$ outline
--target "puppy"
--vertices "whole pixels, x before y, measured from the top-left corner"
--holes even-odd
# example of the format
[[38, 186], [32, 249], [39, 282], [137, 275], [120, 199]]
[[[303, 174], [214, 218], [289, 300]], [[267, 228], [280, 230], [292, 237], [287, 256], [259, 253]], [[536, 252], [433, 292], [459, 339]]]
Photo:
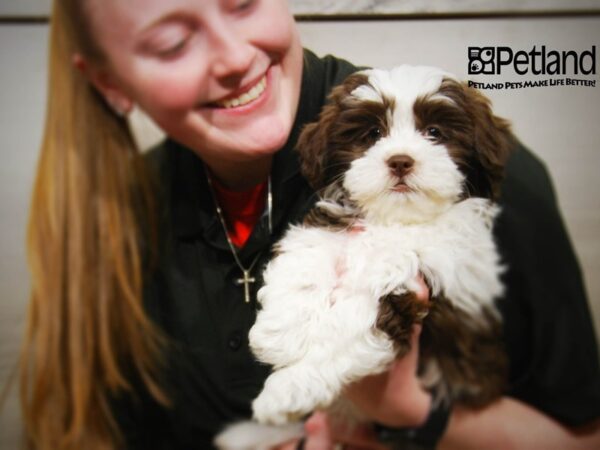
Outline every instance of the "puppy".
[[[356, 73], [334, 89], [317, 122], [306, 126], [298, 141], [302, 172], [321, 197], [300, 226], [292, 226], [276, 247], [276, 255], [263, 273], [265, 283], [258, 293], [261, 308], [249, 336], [250, 347], [259, 360], [274, 367], [253, 405], [254, 417], [259, 423], [279, 425], [295, 422], [316, 409], [329, 409], [347, 418], [361, 420], [360, 414], [343, 401], [343, 387], [365, 376], [385, 371], [393, 360], [407, 352], [414, 323], [423, 323], [419, 374], [424, 386], [434, 394], [434, 401], [458, 402], [480, 408], [503, 393], [507, 365], [500, 338], [501, 322], [494, 302], [504, 292], [500, 279], [502, 267], [492, 234], [493, 221], [499, 210], [493, 201], [497, 198], [504, 168], [513, 140], [508, 123], [492, 114], [488, 100], [441, 70], [429, 67], [401, 66], [388, 71], [374, 69]], [[416, 299], [419, 275], [426, 279], [432, 299], [427, 303]]]

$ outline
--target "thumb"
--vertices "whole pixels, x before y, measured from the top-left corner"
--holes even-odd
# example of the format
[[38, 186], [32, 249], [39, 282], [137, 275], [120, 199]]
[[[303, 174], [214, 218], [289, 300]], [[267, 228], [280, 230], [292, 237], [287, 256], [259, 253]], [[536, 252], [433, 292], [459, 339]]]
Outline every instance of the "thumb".
[[332, 431], [329, 422], [327, 415], [323, 412], [317, 411], [310, 416], [305, 423], [304, 427], [306, 434], [305, 450], [321, 450], [330, 448], [333, 441]]

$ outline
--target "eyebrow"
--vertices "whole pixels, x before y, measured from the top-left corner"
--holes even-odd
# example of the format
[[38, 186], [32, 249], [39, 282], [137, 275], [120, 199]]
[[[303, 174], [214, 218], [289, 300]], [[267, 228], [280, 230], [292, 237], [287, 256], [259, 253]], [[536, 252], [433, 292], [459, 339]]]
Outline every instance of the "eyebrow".
[[136, 36], [142, 36], [149, 33], [155, 28], [167, 23], [172, 22], [185, 22], [189, 24], [191, 23], [189, 16], [185, 13], [181, 11], [173, 11], [154, 20], [140, 29], [140, 30], [136, 32]]

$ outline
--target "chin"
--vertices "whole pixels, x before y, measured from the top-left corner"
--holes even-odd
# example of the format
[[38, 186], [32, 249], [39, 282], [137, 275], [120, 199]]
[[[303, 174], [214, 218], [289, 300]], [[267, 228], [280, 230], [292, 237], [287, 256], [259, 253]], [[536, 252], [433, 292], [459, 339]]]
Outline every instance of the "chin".
[[[508, 362], [501, 345], [501, 319], [496, 306], [503, 293], [501, 278], [503, 268], [492, 233], [504, 167], [514, 141], [508, 122], [494, 115], [487, 99], [444, 71], [429, 67], [400, 66], [391, 70], [367, 70], [352, 75], [332, 93], [317, 122], [307, 125], [298, 142], [302, 172], [320, 197], [302, 224], [291, 227], [276, 246], [276, 254], [264, 272], [264, 285], [257, 294], [261, 306], [248, 340], [258, 360], [274, 368], [252, 406], [255, 420], [262, 424], [289, 425], [317, 409], [326, 409], [345, 422], [366, 420], [343, 396], [344, 387], [364, 377], [386, 371], [394, 360], [409, 352], [413, 325], [422, 324], [418, 373], [423, 386], [433, 394], [434, 402], [451, 402], [482, 408], [504, 394]], [[431, 299], [426, 303], [417, 298], [419, 276], [429, 285]]]
[[263, 126], [252, 130], [252, 135], [249, 140], [249, 147], [252, 147], [258, 153], [272, 154], [283, 148], [287, 141], [291, 130], [292, 125], [291, 120], [280, 116], [266, 117], [258, 123]]
[[279, 107], [276, 112], [268, 112], [254, 117], [246, 123], [240, 125], [236, 128], [228, 128], [223, 134], [226, 140], [226, 145], [220, 146], [223, 148], [229, 148], [235, 151], [242, 152], [251, 156], [271, 155], [283, 148], [287, 141], [291, 131], [294, 115], [285, 108]]

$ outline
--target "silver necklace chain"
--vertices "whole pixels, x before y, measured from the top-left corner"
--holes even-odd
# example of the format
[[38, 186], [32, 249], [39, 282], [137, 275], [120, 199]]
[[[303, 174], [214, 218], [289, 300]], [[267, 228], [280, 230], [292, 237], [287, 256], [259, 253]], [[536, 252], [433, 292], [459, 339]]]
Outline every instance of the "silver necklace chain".
[[[242, 273], [242, 277], [235, 280], [236, 285], [240, 286], [244, 285], [244, 295], [245, 303], [250, 303], [250, 284], [256, 283], [256, 278], [252, 276], [252, 271], [259, 259], [262, 252], [258, 253], [248, 268], [246, 269], [241, 262], [236, 249], [229, 235], [225, 219], [214, 188], [211, 175], [206, 165], [204, 167], [209, 189], [215, 206], [216, 212], [223, 229], [228, 244], [231, 252], [238, 267]], [[272, 203], [273, 205], [272, 194], [271, 178], [269, 174], [268, 181], [267, 206], [268, 223], [269, 237], [272, 233]]]

